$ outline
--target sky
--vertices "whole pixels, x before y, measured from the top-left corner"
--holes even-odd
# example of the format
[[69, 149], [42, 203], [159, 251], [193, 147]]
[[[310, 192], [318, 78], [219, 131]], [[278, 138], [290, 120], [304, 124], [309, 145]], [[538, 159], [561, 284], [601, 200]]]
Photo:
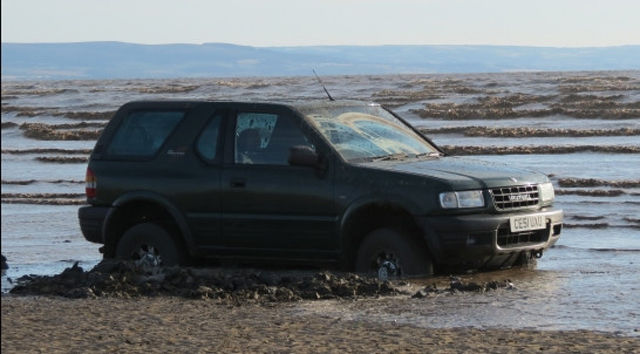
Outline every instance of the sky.
[[1, 0], [1, 26], [2, 42], [23, 43], [103, 41], [117, 41], [146, 44], [220, 42], [256, 46], [367, 45], [427, 45], [431, 44], [474, 45], [510, 45], [572, 47], [608, 46], [640, 44], [640, 0], [353, 0], [173, 0]]

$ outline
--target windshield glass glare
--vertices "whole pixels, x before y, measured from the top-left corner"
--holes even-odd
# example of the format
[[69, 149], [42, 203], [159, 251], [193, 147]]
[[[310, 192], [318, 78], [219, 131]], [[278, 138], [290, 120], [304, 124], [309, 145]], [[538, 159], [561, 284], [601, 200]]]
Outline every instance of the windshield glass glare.
[[426, 155], [438, 152], [435, 148], [402, 122], [379, 105], [357, 105], [352, 106], [332, 107], [315, 107], [300, 111], [308, 116], [314, 125], [334, 147], [343, 158], [348, 161], [363, 161], [393, 156], [399, 157], [403, 156], [410, 157], [418, 155]]

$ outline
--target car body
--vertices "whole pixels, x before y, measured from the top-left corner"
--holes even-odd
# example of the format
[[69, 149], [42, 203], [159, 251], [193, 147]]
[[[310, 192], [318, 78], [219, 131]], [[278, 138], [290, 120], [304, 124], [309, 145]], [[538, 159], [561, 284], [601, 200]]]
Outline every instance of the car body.
[[79, 208], [80, 227], [87, 240], [105, 245], [101, 249], [105, 257], [149, 259], [156, 263], [173, 264], [196, 258], [334, 263], [345, 269], [400, 275], [423, 274], [450, 267], [477, 268], [501, 268], [524, 263], [558, 241], [562, 227], [563, 212], [553, 207], [553, 189], [547, 177], [540, 173], [462, 157], [446, 156], [437, 146], [394, 113], [375, 103], [352, 101], [269, 103], [193, 101], [149, 101], [127, 103], [119, 109], [103, 132], [90, 157], [87, 173], [88, 206]]

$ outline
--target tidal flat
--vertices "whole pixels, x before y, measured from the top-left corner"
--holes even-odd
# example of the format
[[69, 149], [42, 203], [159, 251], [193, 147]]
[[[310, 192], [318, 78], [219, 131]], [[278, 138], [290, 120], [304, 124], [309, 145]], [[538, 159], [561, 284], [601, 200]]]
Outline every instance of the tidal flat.
[[[19, 277], [30, 274], [55, 275], [76, 263], [88, 270], [102, 260], [97, 245], [86, 242], [80, 233], [76, 212], [83, 199], [86, 159], [99, 132], [121, 104], [133, 100], [155, 99], [277, 101], [326, 99], [323, 91], [314, 77], [206, 78], [202, 79], [2, 82], [2, 252], [11, 267], [2, 274], [2, 349], [10, 351], [81, 348], [139, 351], [159, 343], [158, 351], [195, 347], [210, 337], [221, 349], [270, 351], [287, 350], [411, 350], [430, 348], [443, 351], [538, 351], [607, 351], [637, 352], [640, 327], [640, 205], [640, 72], [570, 72], [427, 75], [337, 76], [322, 79], [335, 98], [374, 101], [387, 105], [451, 154], [538, 170], [548, 175], [557, 190], [556, 205], [564, 210], [567, 225], [557, 245], [546, 252], [535, 269], [456, 275], [469, 282], [511, 281], [513, 289], [413, 297], [406, 295], [386, 294], [348, 299], [299, 300], [273, 304], [254, 303], [237, 306], [205, 299], [186, 299], [169, 296], [117, 299], [106, 297], [83, 299], [7, 295]], [[410, 279], [408, 294], [430, 285], [442, 286], [450, 281], [447, 274], [434, 279]], [[104, 334], [89, 330], [91, 324], [101, 321]], [[45, 334], [33, 339], [33, 330]]]

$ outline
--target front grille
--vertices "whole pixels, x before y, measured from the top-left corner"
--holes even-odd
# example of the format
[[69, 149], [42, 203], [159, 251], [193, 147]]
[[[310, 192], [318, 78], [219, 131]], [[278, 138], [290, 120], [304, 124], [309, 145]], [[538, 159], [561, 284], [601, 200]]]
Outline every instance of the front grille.
[[546, 242], [549, 237], [549, 223], [547, 223], [547, 228], [543, 229], [523, 232], [511, 233], [509, 224], [504, 224], [498, 229], [497, 240], [497, 245], [503, 248], [514, 247], [518, 247]]
[[521, 209], [534, 207], [539, 205], [539, 191], [537, 185], [526, 185], [524, 186], [518, 186], [495, 188], [490, 190], [495, 208], [500, 211]]

